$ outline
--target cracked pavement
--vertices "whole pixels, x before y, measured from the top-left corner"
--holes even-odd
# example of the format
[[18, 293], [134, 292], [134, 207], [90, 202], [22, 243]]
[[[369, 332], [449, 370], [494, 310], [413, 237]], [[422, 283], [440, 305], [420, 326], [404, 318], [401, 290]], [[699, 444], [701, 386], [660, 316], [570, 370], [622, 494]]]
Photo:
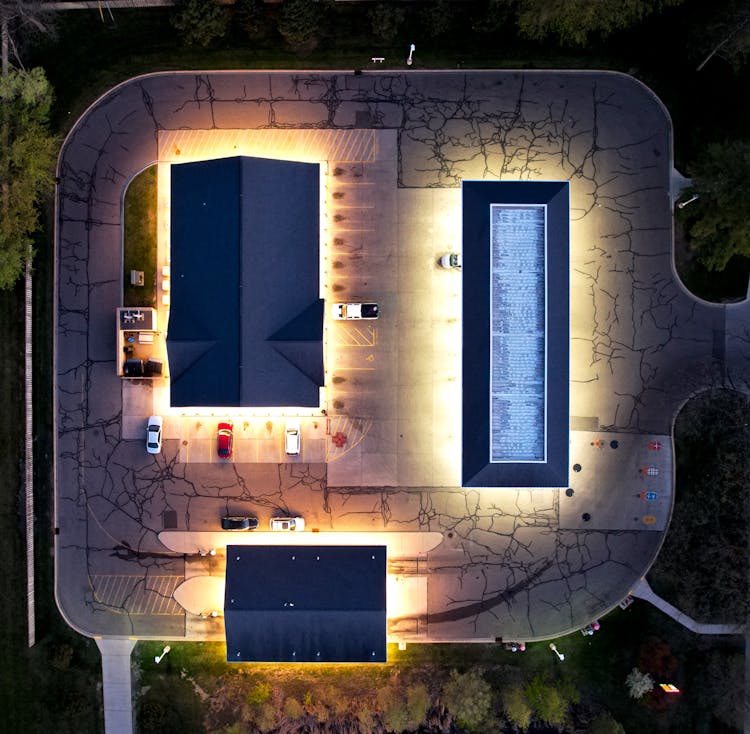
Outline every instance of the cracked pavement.
[[[175, 588], [193, 573], [224, 574], [221, 553], [212, 559], [173, 552], [159, 540], [167, 513], [178, 531], [212, 531], [221, 512], [299, 513], [320, 530], [442, 532], [441, 545], [417, 558], [391, 559], [391, 572], [426, 579], [426, 607], [389, 620], [389, 638], [427, 641], [547, 638], [584, 626], [616, 605], [650, 566], [669, 523], [673, 488], [671, 433], [674, 417], [685, 400], [701, 389], [727, 385], [746, 392], [750, 343], [747, 304], [711, 305], [690, 297], [675, 276], [672, 254], [672, 133], [670, 117], [652, 93], [629, 76], [608, 72], [449, 72], [259, 72], [159, 73], [126, 81], [92, 104], [67, 137], [58, 162], [55, 378], [56, 436], [56, 596], [66, 620], [83, 634], [192, 639], [222, 636], [216, 620], [195, 620], [171, 598]], [[170, 155], [159, 143], [173, 132], [250, 130], [257, 136], [288, 130], [348, 130], [356, 127], [394, 136], [395, 177], [390, 184], [399, 196], [458, 196], [461, 179], [569, 180], [571, 184], [571, 435], [569, 488], [474, 489], [407, 482], [381, 486], [345, 482], [347, 464], [202, 464], [179, 461], [179, 442], [167, 440], [161, 456], [146, 456], [142, 442], [123, 436], [123, 387], [117, 374], [114, 314], [121, 299], [122, 192], [135, 173]], [[460, 406], [455, 406], [454, 427], [460, 432]]]

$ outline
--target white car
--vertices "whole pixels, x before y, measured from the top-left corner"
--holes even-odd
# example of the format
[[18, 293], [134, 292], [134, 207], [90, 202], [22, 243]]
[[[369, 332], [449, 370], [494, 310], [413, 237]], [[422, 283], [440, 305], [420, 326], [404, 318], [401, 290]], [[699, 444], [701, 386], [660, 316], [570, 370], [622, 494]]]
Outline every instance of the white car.
[[449, 269], [462, 269], [462, 253], [446, 253], [439, 258], [439, 265], [444, 268]]
[[305, 520], [301, 517], [296, 517], [292, 518], [284, 517], [276, 517], [270, 519], [270, 529], [273, 531], [304, 531], [305, 527]]
[[295, 421], [287, 421], [285, 428], [285, 450], [287, 455], [299, 455], [301, 448], [301, 430], [299, 422]]
[[158, 454], [161, 452], [162, 444], [162, 436], [163, 418], [160, 416], [151, 416], [148, 420], [146, 444], [147, 452], [150, 454]]
[[337, 320], [370, 319], [377, 319], [379, 314], [379, 308], [377, 304], [373, 303], [334, 303], [332, 307], [332, 319]]

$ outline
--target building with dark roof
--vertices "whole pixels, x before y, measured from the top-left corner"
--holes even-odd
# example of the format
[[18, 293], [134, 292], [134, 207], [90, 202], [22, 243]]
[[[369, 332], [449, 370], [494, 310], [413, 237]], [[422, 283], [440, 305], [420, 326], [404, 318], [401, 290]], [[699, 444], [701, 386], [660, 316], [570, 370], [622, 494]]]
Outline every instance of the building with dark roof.
[[386, 546], [266, 546], [227, 546], [226, 578], [224, 612], [228, 662], [386, 662]]
[[320, 209], [320, 168], [318, 164], [238, 157], [175, 165], [171, 167], [171, 304], [167, 341], [172, 406], [221, 406], [232, 407], [291, 406], [314, 407], [320, 405], [319, 389], [324, 383], [323, 347], [322, 340], [324, 307], [319, 285]]
[[468, 487], [555, 487], [568, 485], [569, 399], [569, 182], [530, 182], [464, 181], [462, 185], [463, 225], [463, 369], [462, 485]]

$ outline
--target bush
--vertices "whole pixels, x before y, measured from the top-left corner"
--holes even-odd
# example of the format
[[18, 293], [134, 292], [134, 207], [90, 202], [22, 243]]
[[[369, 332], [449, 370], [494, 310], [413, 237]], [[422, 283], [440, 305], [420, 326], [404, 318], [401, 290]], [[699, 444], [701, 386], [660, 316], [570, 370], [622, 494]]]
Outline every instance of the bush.
[[421, 11], [420, 18], [425, 31], [429, 37], [435, 37], [443, 34], [450, 30], [453, 22], [454, 12], [450, 0], [434, 0]]
[[654, 681], [648, 673], [645, 673], [637, 668], [633, 668], [631, 672], [626, 679], [626, 686], [630, 697], [636, 699], [640, 698], [654, 688]]
[[300, 50], [313, 50], [319, 42], [319, 31], [321, 23], [321, 5], [313, 0], [289, 0], [283, 4], [278, 24], [278, 30], [289, 45]]
[[249, 692], [246, 699], [248, 704], [252, 705], [259, 706], [266, 702], [271, 697], [271, 687], [269, 683], [265, 682], [258, 682]]
[[383, 41], [392, 41], [396, 36], [405, 18], [405, 12], [401, 7], [388, 3], [380, 3], [371, 8], [368, 14], [372, 27], [372, 31], [375, 37]]
[[261, 39], [268, 33], [268, 17], [262, 0], [237, 0], [235, 7], [235, 15], [236, 21], [240, 29], [251, 39]]
[[460, 674], [455, 670], [451, 671], [450, 678], [443, 691], [443, 699], [446, 706], [458, 724], [469, 731], [479, 731], [482, 724], [488, 719], [491, 709], [491, 687], [484, 679], [480, 671], [475, 668], [464, 674]]
[[606, 713], [601, 713], [593, 719], [588, 730], [588, 734], [625, 734], [625, 730], [621, 724], [612, 718], [610, 714]]
[[284, 702], [283, 712], [285, 717], [291, 720], [295, 720], [300, 718], [303, 716], [304, 712], [302, 704], [294, 697], [287, 697]]
[[229, 15], [225, 9], [217, 5], [214, 0], [181, 0], [170, 18], [172, 24], [182, 35], [184, 41], [190, 45], [199, 45], [205, 47], [215, 40], [225, 35], [229, 26]]
[[506, 717], [510, 723], [521, 729], [525, 729], [529, 726], [532, 715], [532, 711], [527, 702], [522, 686], [519, 684], [515, 684], [503, 689], [501, 694], [502, 704]]
[[551, 725], [563, 725], [566, 719], [568, 702], [555, 686], [548, 683], [543, 675], [537, 675], [524, 689], [525, 696], [534, 714], [543, 721]]
[[409, 727], [416, 729], [425, 718], [428, 710], [431, 704], [430, 696], [426, 688], [423, 684], [415, 684], [407, 688], [406, 697], [406, 706], [409, 723]]

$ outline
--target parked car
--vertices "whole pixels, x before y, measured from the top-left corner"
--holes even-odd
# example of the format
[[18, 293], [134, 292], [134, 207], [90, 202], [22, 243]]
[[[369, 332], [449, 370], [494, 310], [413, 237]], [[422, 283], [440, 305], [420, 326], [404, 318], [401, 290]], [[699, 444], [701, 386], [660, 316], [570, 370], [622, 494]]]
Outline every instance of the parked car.
[[462, 269], [462, 253], [446, 253], [439, 258], [439, 265], [444, 268], [449, 269]]
[[299, 422], [295, 421], [287, 421], [285, 428], [285, 450], [287, 455], [296, 455], [300, 454], [301, 446], [301, 431]]
[[379, 314], [379, 308], [377, 304], [373, 303], [334, 303], [332, 307], [332, 319], [337, 320], [370, 319], [377, 319]]
[[229, 458], [232, 456], [233, 444], [233, 424], [230, 422], [222, 422], [218, 424], [218, 430], [217, 453], [220, 458]]
[[238, 531], [253, 530], [258, 528], [259, 524], [258, 518], [251, 516], [226, 516], [221, 518], [221, 526], [223, 530], [232, 531]]
[[148, 454], [157, 454], [161, 452], [162, 446], [162, 438], [163, 418], [160, 416], [152, 416], [148, 418], [147, 431], [146, 446]]
[[273, 531], [303, 531], [305, 528], [305, 520], [301, 517], [296, 517], [292, 518], [286, 517], [277, 517], [271, 518], [270, 525], [270, 529]]

